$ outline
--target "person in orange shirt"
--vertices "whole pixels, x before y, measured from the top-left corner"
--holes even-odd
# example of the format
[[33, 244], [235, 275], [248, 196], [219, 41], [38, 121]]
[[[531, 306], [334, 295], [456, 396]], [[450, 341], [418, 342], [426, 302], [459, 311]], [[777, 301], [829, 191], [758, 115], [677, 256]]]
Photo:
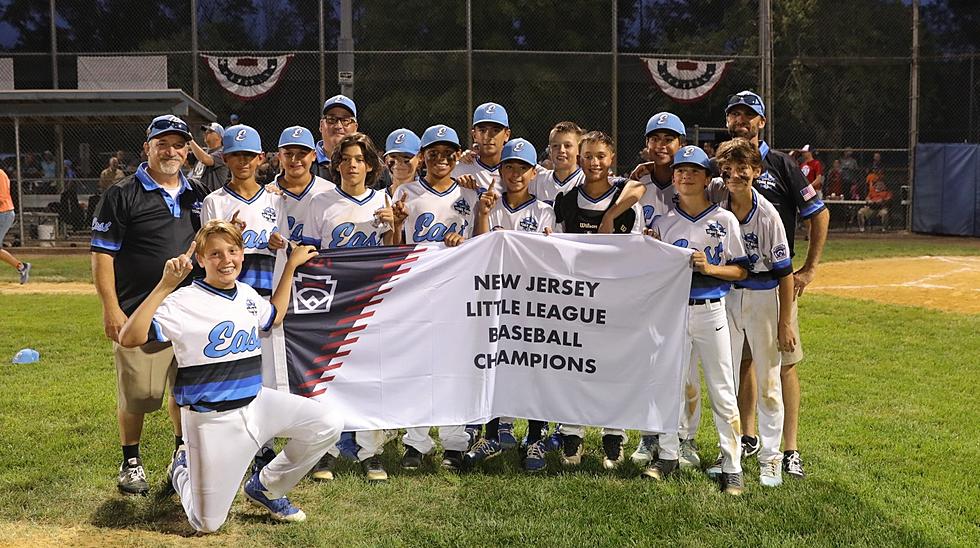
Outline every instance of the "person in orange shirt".
[[858, 219], [859, 231], [864, 233], [866, 221], [874, 215], [879, 216], [881, 223], [881, 229], [884, 233], [887, 227], [888, 203], [892, 198], [892, 194], [888, 189], [880, 171], [871, 171], [867, 176], [868, 193], [867, 197], [868, 203], [858, 211]]
[[25, 284], [28, 280], [31, 267], [30, 263], [20, 261], [10, 253], [2, 249], [2, 242], [7, 232], [14, 222], [15, 216], [13, 204], [10, 191], [10, 182], [6, 173], [0, 169], [0, 260], [16, 268], [20, 275], [20, 283]]

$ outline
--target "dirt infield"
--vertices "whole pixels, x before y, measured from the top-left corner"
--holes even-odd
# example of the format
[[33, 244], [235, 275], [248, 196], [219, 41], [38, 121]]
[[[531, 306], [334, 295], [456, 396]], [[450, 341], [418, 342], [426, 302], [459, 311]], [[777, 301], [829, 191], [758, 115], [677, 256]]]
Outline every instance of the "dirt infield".
[[76, 282], [52, 283], [54, 282], [33, 282], [23, 285], [15, 283], [8, 283], [0, 282], [0, 295], [5, 294], [95, 294], [95, 290], [94, 285], [90, 283]]
[[924, 256], [835, 262], [822, 264], [819, 268], [817, 278], [809, 290], [814, 292], [887, 303], [930, 308], [959, 313], [980, 314], [980, 256], [932, 257]]
[[226, 532], [219, 536], [185, 536], [138, 530], [100, 528], [89, 525], [67, 527], [17, 523], [0, 523], [0, 545], [8, 547], [67, 546], [101, 548], [108, 546], [222, 546], [241, 545], [241, 540], [235, 535], [230, 535]]

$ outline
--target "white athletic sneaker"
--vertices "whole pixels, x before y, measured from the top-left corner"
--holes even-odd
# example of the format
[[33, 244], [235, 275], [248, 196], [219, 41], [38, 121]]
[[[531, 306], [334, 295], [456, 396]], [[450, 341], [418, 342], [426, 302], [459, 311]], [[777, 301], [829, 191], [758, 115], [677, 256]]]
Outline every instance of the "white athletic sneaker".
[[778, 456], [776, 459], [764, 462], [760, 462], [760, 485], [767, 487], [776, 487], [782, 484], [782, 464], [781, 460]]
[[636, 464], [640, 466], [645, 466], [657, 458], [659, 451], [659, 437], [656, 435], [646, 435], [642, 436], [636, 449], [630, 458]]
[[698, 447], [693, 439], [680, 439], [679, 454], [679, 464], [681, 468], [693, 468], [698, 469], [702, 465], [698, 453]]

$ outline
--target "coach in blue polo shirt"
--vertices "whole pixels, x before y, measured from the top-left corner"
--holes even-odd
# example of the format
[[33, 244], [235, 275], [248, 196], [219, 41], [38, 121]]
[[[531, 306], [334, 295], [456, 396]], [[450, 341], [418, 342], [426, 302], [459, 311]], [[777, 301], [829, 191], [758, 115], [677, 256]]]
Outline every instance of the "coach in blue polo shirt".
[[[117, 415], [123, 458], [118, 477], [118, 487], [124, 494], [146, 494], [149, 489], [139, 450], [144, 414], [160, 409], [165, 387], [173, 382], [176, 366], [172, 347], [125, 349], [118, 344], [119, 331], [127, 319], [158, 283], [166, 260], [185, 252], [200, 225], [200, 205], [207, 191], [201, 184], [186, 180], [180, 170], [188, 155], [191, 136], [187, 124], [177, 116], [166, 115], [155, 118], [147, 128], [144, 148], [148, 161], [140, 165], [135, 173], [107, 189], [102, 198], [92, 224], [91, 250], [93, 278], [102, 303], [105, 335], [112, 340], [117, 379]], [[176, 442], [180, 444], [181, 429], [178, 409], [172, 398], [168, 407], [174, 426]]]

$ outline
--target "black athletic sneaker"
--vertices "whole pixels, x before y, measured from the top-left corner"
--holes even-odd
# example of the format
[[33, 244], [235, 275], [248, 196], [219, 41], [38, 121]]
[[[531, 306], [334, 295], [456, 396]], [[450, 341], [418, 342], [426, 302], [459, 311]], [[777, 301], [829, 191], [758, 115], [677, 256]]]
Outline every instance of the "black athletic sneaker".
[[783, 462], [783, 470], [792, 477], [796, 479], [805, 479], [805, 474], [800, 453], [794, 450], [789, 451], [784, 451]]
[[583, 450], [581, 437], [572, 435], [562, 435], [562, 445], [563, 453], [561, 461], [563, 465], [568, 466], [580, 465]]
[[332, 455], [327, 452], [313, 468], [310, 474], [313, 479], [325, 481], [334, 480], [333, 469], [337, 459]]
[[463, 466], [463, 451], [444, 450], [443, 455], [442, 467], [449, 470], [460, 470]]
[[382, 464], [379, 456], [375, 455], [361, 462], [362, 467], [365, 473], [367, 480], [372, 481], [384, 481], [388, 479], [387, 473]]
[[401, 461], [401, 468], [408, 470], [415, 470], [422, 466], [424, 455], [412, 446], [407, 446]]
[[664, 480], [675, 473], [679, 465], [679, 460], [668, 460], [657, 458], [653, 463], [642, 472], [643, 476], [660, 481]]
[[623, 459], [623, 449], [624, 437], [617, 434], [608, 434], [603, 436], [602, 441], [605, 457], [603, 461], [603, 465], [605, 469], [610, 470], [614, 469]]
[[149, 491], [149, 487], [140, 457], [135, 457], [122, 461], [118, 475], [117, 487], [122, 493], [130, 495], [147, 495]]
[[276, 457], [276, 453], [271, 447], [263, 446], [253, 459], [252, 470], [253, 475], [258, 473]]
[[742, 455], [743, 458], [750, 457], [757, 455], [760, 449], [761, 445], [759, 438], [746, 435], [741, 435]]

